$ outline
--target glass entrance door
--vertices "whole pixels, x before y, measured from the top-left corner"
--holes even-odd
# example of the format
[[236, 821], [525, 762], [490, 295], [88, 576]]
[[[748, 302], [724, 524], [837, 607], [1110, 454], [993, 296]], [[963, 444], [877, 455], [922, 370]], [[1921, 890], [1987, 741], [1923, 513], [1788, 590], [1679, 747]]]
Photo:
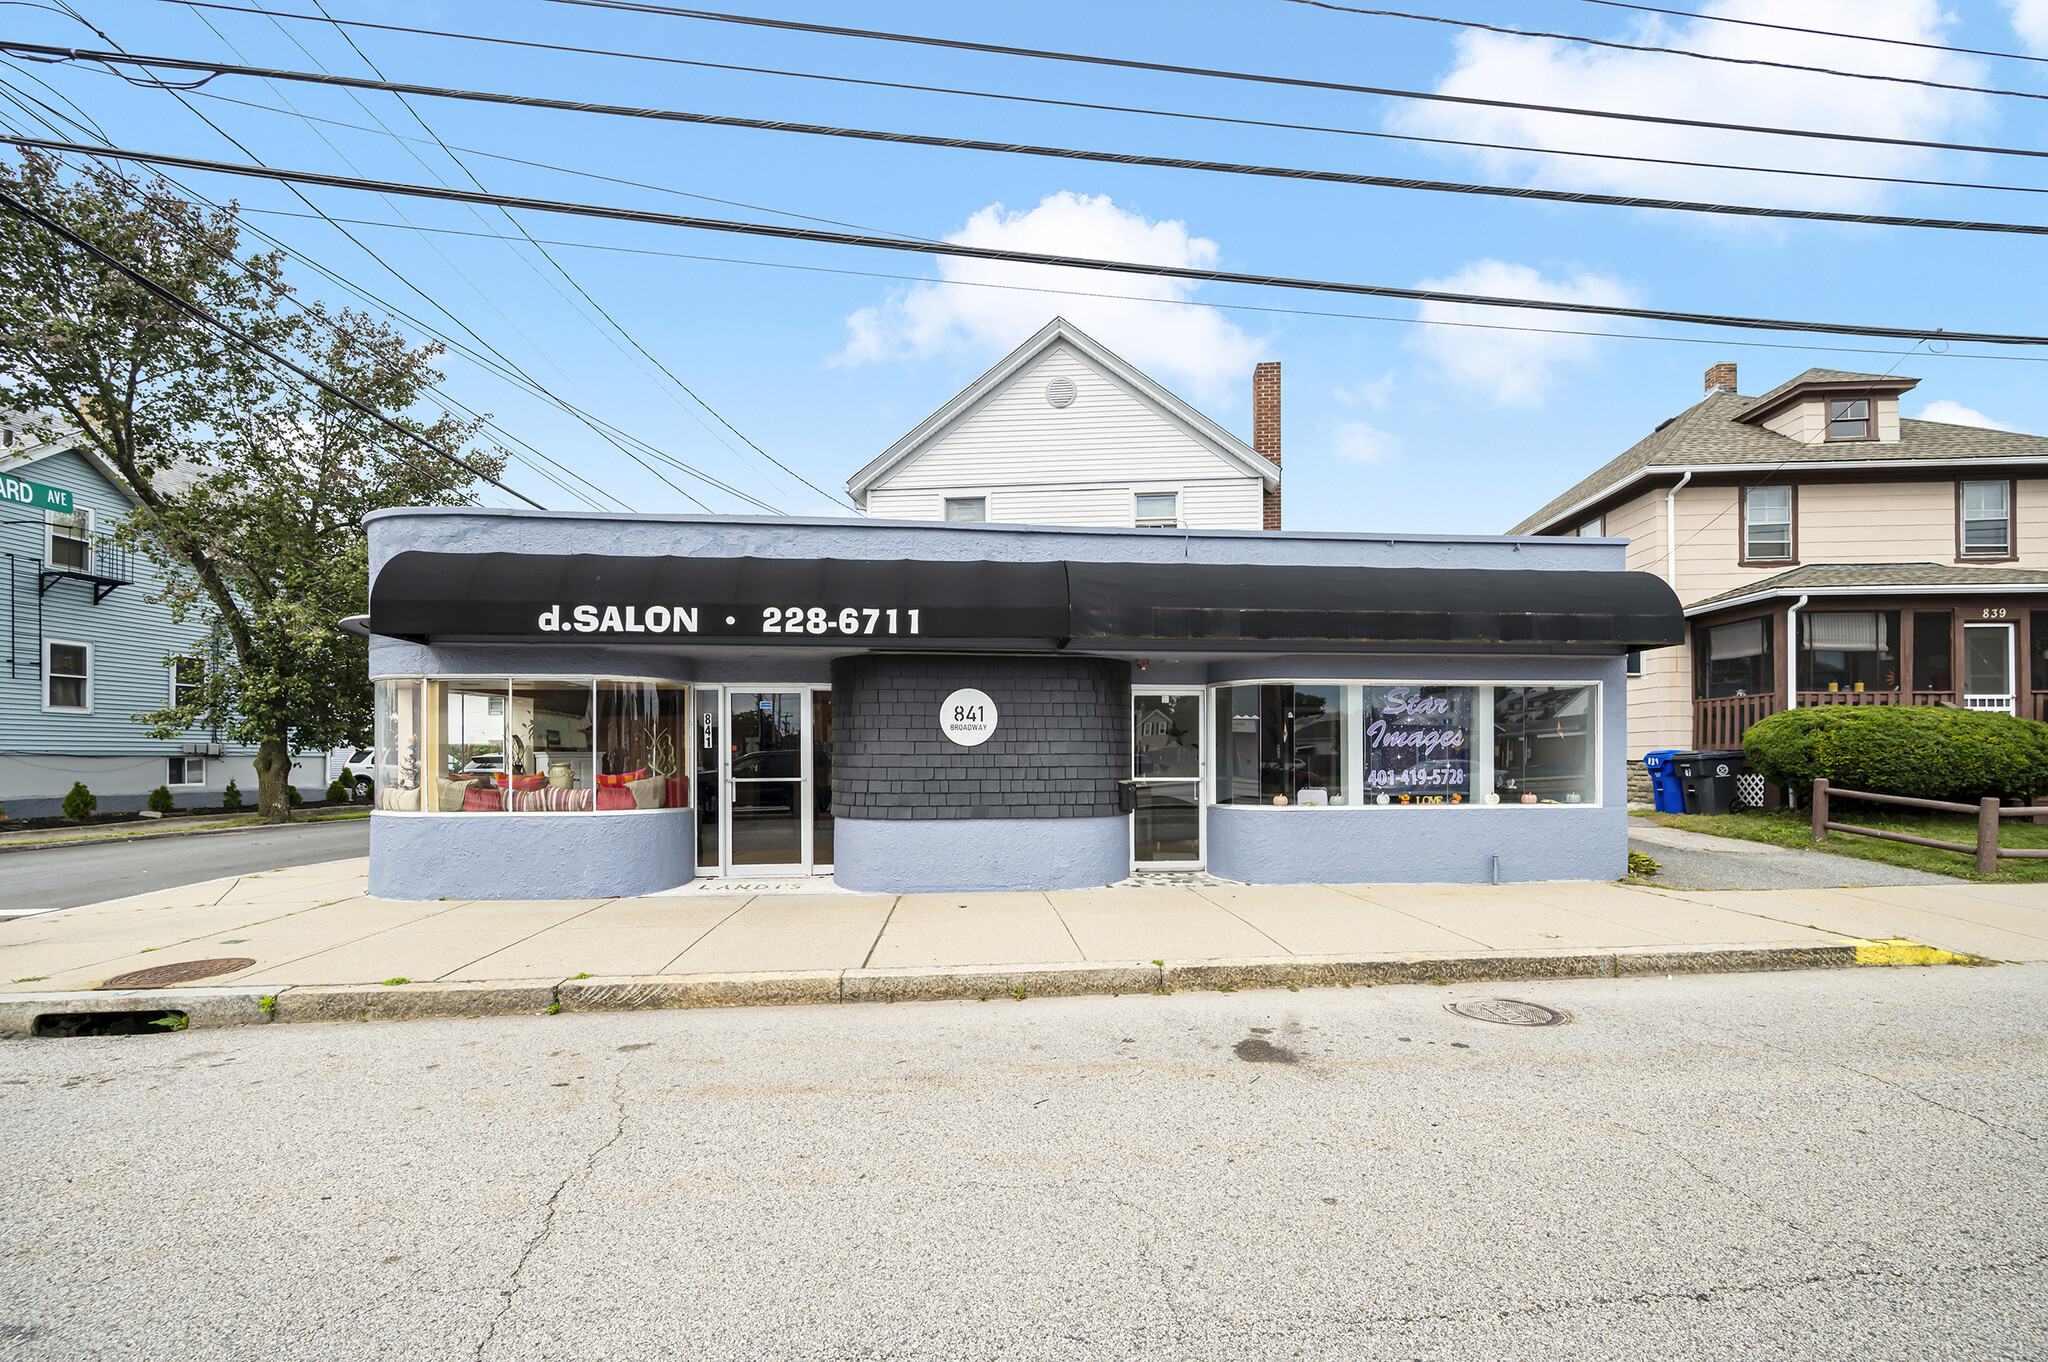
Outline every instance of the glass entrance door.
[[1200, 868], [1204, 862], [1202, 830], [1202, 693], [1153, 691], [1132, 693], [1132, 778], [1136, 789], [1132, 825], [1132, 858], [1135, 869]]
[[2013, 658], [2013, 626], [2006, 624], [1964, 624], [1964, 701], [1967, 708], [2014, 713]]
[[704, 688], [697, 691], [697, 722], [694, 737], [698, 819], [698, 865], [702, 872], [723, 875], [806, 875], [830, 872], [833, 825], [830, 805], [831, 695], [829, 690]]

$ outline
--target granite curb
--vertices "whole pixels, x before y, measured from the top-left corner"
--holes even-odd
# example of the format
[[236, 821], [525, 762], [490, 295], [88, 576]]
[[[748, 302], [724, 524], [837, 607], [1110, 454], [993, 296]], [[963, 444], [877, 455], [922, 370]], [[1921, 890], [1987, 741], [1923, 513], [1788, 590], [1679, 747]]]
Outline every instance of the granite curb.
[[1845, 939], [1835, 943], [1749, 943], [1686, 948], [1628, 947], [1593, 951], [1559, 950], [1226, 958], [1153, 962], [1094, 962], [570, 978], [557, 981], [510, 980], [347, 985], [97, 991], [0, 996], [0, 1033], [29, 1033], [38, 1016], [100, 1012], [179, 1011], [196, 1027], [292, 1022], [359, 1021], [777, 1005], [1016, 999], [1070, 996], [1434, 984], [1849, 968], [1901, 963], [1979, 963], [1902, 940], [1876, 943]]

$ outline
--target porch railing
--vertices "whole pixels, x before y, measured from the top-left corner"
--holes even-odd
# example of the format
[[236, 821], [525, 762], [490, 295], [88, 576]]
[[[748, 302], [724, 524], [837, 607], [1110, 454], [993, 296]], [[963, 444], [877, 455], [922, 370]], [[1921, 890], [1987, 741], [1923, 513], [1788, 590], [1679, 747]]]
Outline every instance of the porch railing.
[[1731, 750], [1741, 747], [1743, 735], [1751, 725], [1784, 708], [1775, 694], [1755, 694], [1695, 700], [1694, 747], [1699, 750]]

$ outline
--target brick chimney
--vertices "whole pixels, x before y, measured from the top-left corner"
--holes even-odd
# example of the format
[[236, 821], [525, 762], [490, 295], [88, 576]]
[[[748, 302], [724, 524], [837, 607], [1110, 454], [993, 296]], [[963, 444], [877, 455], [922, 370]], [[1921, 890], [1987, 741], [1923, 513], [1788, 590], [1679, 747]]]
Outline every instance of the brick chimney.
[[1723, 361], [1714, 364], [1707, 368], [1704, 377], [1704, 388], [1706, 395], [1710, 396], [1720, 392], [1726, 392], [1732, 394], [1737, 392], [1737, 366], [1735, 362]]
[[[1281, 365], [1277, 362], [1264, 362], [1256, 365], [1253, 377], [1253, 447], [1256, 452], [1271, 460], [1277, 468], [1281, 465]], [[1280, 490], [1276, 488], [1264, 492], [1263, 511], [1263, 529], [1271, 531], [1282, 529], [1282, 503]]]

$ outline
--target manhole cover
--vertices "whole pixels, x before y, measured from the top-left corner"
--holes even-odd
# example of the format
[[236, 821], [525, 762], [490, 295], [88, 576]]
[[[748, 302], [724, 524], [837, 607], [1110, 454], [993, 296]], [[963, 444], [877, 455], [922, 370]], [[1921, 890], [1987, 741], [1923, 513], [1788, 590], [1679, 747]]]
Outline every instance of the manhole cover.
[[1544, 1006], [1514, 999], [1487, 999], [1445, 1004], [1446, 1010], [1471, 1019], [1516, 1026], [1552, 1026], [1562, 1024], [1569, 1020], [1566, 1014]]
[[96, 987], [103, 990], [164, 987], [243, 970], [256, 964], [255, 959], [235, 957], [206, 959], [165, 964], [121, 975], [106, 981]]

